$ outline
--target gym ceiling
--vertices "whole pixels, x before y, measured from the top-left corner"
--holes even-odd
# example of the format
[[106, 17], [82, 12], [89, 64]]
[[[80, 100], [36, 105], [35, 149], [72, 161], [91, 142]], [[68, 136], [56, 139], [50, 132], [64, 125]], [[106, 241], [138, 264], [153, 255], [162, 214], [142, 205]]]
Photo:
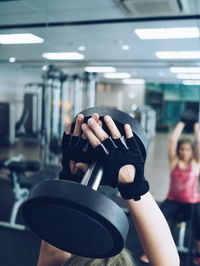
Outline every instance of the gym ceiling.
[[[200, 59], [195, 58], [191, 59], [158, 59], [155, 53], [159, 51], [200, 51], [200, 38], [162, 39], [140, 39], [133, 30], [137, 29], [160, 28], [200, 27], [200, 0], [194, 0], [79, 0], [11, 0], [9, 1], [0, 1], [0, 34], [23, 33], [31, 33], [44, 39], [44, 43], [28, 44], [4, 44], [0, 45], [0, 64], [7, 64], [10, 57], [16, 57], [15, 64], [25, 68], [36, 68], [41, 69], [42, 65], [49, 63], [55, 64], [72, 72], [83, 72], [85, 66], [112, 66], [117, 68], [117, 72], [127, 72], [131, 74], [133, 78], [137, 78], [144, 79], [148, 82], [171, 83], [179, 83], [182, 81], [176, 78], [176, 74], [169, 71], [169, 67], [200, 67]], [[81, 52], [84, 56], [84, 60], [48, 60], [42, 57], [42, 54], [49, 52]], [[130, 49], [122, 50], [123, 44]], [[84, 46], [86, 50], [80, 51], [80, 46]]]

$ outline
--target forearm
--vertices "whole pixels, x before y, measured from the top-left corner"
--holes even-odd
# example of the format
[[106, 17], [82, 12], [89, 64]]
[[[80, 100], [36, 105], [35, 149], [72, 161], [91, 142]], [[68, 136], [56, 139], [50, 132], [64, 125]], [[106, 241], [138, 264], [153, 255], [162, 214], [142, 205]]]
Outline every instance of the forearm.
[[71, 254], [61, 250], [51, 245], [44, 241], [42, 241], [41, 244], [40, 252], [37, 266], [61, 266], [65, 261], [71, 257]]
[[176, 152], [178, 140], [182, 132], [185, 125], [183, 122], [179, 122], [174, 129], [170, 137], [168, 151], [168, 156], [171, 163], [176, 157]]
[[194, 127], [195, 143], [195, 156], [197, 160], [200, 160], [200, 127], [199, 123], [195, 123]]
[[172, 141], [178, 141], [178, 139], [179, 139], [182, 132], [185, 126], [185, 123], [181, 122], [178, 122], [173, 131], [172, 132], [170, 139]]
[[179, 257], [168, 225], [163, 215], [155, 201], [149, 192], [143, 195], [139, 201], [129, 200], [126, 201], [132, 217], [134, 223], [140, 239], [142, 245], [147, 255], [152, 266], [179, 266]]

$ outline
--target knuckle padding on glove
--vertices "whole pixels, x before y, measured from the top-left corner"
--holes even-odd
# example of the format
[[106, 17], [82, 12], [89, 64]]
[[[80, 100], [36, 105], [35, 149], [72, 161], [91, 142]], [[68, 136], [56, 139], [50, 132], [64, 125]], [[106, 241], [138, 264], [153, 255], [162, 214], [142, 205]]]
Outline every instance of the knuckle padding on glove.
[[133, 182], [129, 183], [119, 183], [118, 185], [118, 189], [120, 193], [123, 198], [128, 200], [130, 199], [134, 199], [135, 201], [140, 200], [140, 197], [149, 191], [149, 184], [147, 180], [144, 177], [139, 180], [134, 180]]

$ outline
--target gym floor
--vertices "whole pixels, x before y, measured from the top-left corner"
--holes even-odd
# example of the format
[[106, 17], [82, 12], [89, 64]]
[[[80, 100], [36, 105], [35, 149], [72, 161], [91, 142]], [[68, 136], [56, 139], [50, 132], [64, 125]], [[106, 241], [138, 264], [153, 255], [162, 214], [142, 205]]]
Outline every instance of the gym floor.
[[[23, 232], [0, 227], [0, 266], [35, 266], [36, 264], [39, 250], [40, 240], [39, 238], [29, 231]], [[146, 161], [145, 176], [150, 181], [151, 192], [154, 196], [157, 202], [161, 202], [165, 198], [169, 183], [169, 174], [167, 156], [167, 144], [168, 134], [157, 134], [151, 142], [147, 162]], [[7, 176], [7, 172], [3, 171], [0, 174], [0, 193], [1, 197], [0, 204], [0, 220], [5, 221], [7, 220], [14, 200], [10, 181]], [[14, 156], [20, 153], [24, 155], [26, 159], [38, 161], [41, 157], [40, 148], [36, 143], [24, 142], [26, 143], [18, 142], [15, 146], [10, 148], [6, 147], [1, 147], [1, 151], [0, 158]], [[142, 249], [133, 226], [130, 221], [130, 230], [127, 241], [127, 246], [132, 252], [138, 266], [145, 265], [139, 261], [139, 257], [142, 253]], [[181, 254], [181, 266], [191, 266], [193, 265], [188, 255]], [[123, 207], [124, 207], [122, 202], [119, 198], [115, 200]], [[22, 221], [20, 211], [18, 217], [18, 222]]]

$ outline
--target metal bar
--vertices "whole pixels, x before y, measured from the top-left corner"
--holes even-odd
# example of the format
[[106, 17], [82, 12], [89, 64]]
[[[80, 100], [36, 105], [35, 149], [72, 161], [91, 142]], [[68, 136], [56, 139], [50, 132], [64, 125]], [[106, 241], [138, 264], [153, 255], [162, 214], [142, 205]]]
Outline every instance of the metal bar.
[[143, 22], [166, 21], [181, 20], [190, 20], [194, 19], [196, 20], [200, 19], [200, 15], [198, 14], [193, 14], [191, 15], [170, 16], [162, 16], [148, 17], [128, 18], [107, 19], [92, 20], [74, 21], [51, 22], [35, 23], [20, 24], [0, 25], [0, 30], [10, 29], [29, 28], [38, 28], [53, 27], [74, 26], [96, 25], [106, 24], [127, 23], [129, 23], [138, 22], [136, 23]]
[[91, 187], [93, 190], [97, 190], [99, 187], [103, 174], [103, 167], [100, 167], [98, 170], [98, 171], [94, 180], [91, 186]]
[[97, 190], [99, 187], [103, 174], [103, 167], [97, 162], [93, 162], [89, 167], [84, 176], [81, 183], [83, 185], [85, 185], [92, 188], [93, 190]]
[[1, 226], [4, 227], [12, 229], [15, 229], [23, 231], [27, 229], [26, 226], [18, 224], [11, 224], [13, 225], [9, 224], [11, 223], [5, 222], [0, 221], [0, 228]]
[[81, 182], [82, 185], [86, 185], [87, 186], [91, 175], [93, 171], [95, 166], [95, 162], [93, 162], [88, 168]]

